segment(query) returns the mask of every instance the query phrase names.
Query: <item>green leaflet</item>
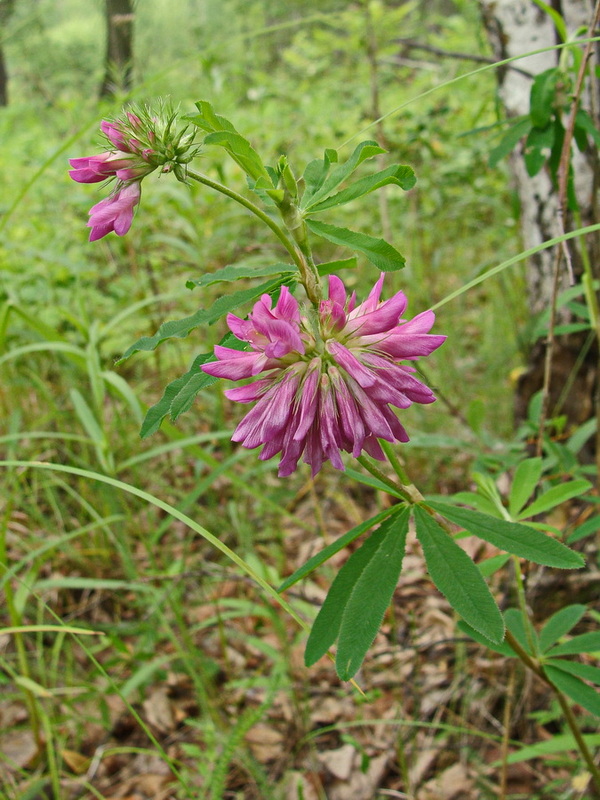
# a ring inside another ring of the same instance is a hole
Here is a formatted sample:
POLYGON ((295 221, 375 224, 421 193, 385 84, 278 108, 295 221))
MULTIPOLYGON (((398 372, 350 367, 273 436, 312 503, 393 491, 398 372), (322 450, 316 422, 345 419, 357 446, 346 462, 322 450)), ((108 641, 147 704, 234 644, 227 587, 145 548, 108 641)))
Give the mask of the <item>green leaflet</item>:
POLYGON ((307 666, 314 664, 333 644, 339 636, 336 669, 342 679, 347 680, 358 670, 366 652, 377 632, 396 585, 401 569, 410 511, 407 507, 403 507, 386 520, 350 557, 338 574, 313 625, 305 650, 305 662, 307 666))
MULTIPOLYGON (((215 383, 218 379, 201 371, 201 365, 213 360, 215 355, 211 352, 197 355, 187 372, 167 385, 163 394, 159 401, 147 410, 140 432, 141 438, 145 438, 156 432, 160 427, 163 419, 169 414, 173 421, 182 413, 189 409, 196 395, 203 389, 215 383)), ((245 349, 248 344, 239 340, 229 332, 220 342, 219 345, 241 350, 245 349)))
POLYGON ((186 283, 186 287, 190 289, 201 287, 209 286, 219 282, 233 282, 240 279, 262 277, 273 275, 279 275, 287 280, 297 275, 297 268, 289 264, 279 263, 268 265, 257 265, 255 260, 250 261, 244 261, 228 265, 211 273, 206 273, 196 280, 189 279, 186 283))
POLYGON ((520 519, 532 517, 549 510, 568 500, 586 493, 593 486, 589 481, 582 479, 577 479, 557 485, 551 488, 538 497, 531 505, 524 509, 520 515, 520 519))
POLYGON ((428 504, 443 516, 471 533, 505 551, 540 564, 561 568, 579 568, 584 566, 583 558, 555 539, 529 526, 496 518, 478 511, 456 507, 442 502, 433 501, 428 504))
POLYGON ((350 202, 386 185, 394 184, 405 190, 412 188, 416 182, 414 171, 409 166, 401 165, 393 165, 372 175, 367 176, 353 183, 345 189, 316 204, 312 204, 306 209, 306 213, 315 213, 350 202))
POLYGON ((358 525, 311 557, 303 566, 298 569, 282 583, 278 589, 280 593, 284 591, 305 577, 330 558, 365 532, 389 516, 395 509, 390 507, 368 520, 358 525))
POLYGON ((376 238, 369 235, 349 230, 311 219, 306 219, 306 225, 312 232, 336 244, 348 247, 353 250, 363 253, 373 264, 383 271, 387 272, 401 270, 405 265, 405 259, 394 247, 381 238, 376 238))
POLYGON ((164 341, 170 338, 184 338, 193 330, 203 324, 212 324, 226 314, 247 302, 258 299, 262 294, 274 292, 287 280, 285 276, 267 282, 255 287, 243 290, 221 297, 208 309, 200 309, 193 314, 180 320, 169 321, 162 324, 155 335, 142 337, 136 342, 117 360, 118 365, 135 353, 141 351, 151 351, 164 341))
POLYGON ((376 155, 387 152, 374 141, 369 140, 359 143, 347 161, 337 165, 328 176, 330 166, 338 160, 336 151, 326 150, 321 166, 318 161, 310 162, 305 172, 304 178, 306 182, 306 187, 300 205, 302 209, 308 210, 314 205, 328 197, 342 182, 346 180, 363 161, 376 155))
POLYGON ((566 655, 577 654, 585 652, 600 652, 600 631, 596 631, 579 635, 574 637, 568 641, 554 647, 546 653, 549 657, 553 657, 561 655, 566 655))
POLYGON ((414 513, 417 537, 421 543, 430 577, 439 590, 469 625, 496 644, 501 643, 504 636, 504 620, 481 574, 473 562, 448 533, 446 533, 436 521, 419 506, 414 506, 414 513))
POLYGON ((530 116, 533 127, 542 129, 549 125, 554 114, 554 102, 557 82, 560 76, 560 72, 558 68, 551 68, 537 75, 534 79, 530 94, 530 116))
POLYGON ((578 604, 574 604, 561 609, 554 614, 546 621, 539 634, 539 642, 541 651, 544 652, 554 645, 559 639, 570 631, 581 619, 588 609, 585 605, 578 604))
POLYGON ((600 695, 596 689, 587 685, 577 677, 561 668, 548 664, 544 666, 544 670, 547 676, 557 688, 577 703, 582 706, 595 715, 600 716, 600 695))
POLYGON ((515 471, 514 477, 511 486, 509 497, 509 512, 512 517, 516 517, 533 493, 537 485, 542 473, 542 459, 539 457, 527 459, 521 462, 515 471))
POLYGON ((246 138, 239 134, 232 123, 226 118, 216 114, 210 103, 206 101, 199 101, 195 104, 200 113, 196 115, 190 115, 185 118, 208 133, 204 140, 206 144, 220 145, 226 149, 234 161, 251 177, 255 180, 264 179, 268 185, 272 186, 272 180, 265 166, 257 153, 246 138))

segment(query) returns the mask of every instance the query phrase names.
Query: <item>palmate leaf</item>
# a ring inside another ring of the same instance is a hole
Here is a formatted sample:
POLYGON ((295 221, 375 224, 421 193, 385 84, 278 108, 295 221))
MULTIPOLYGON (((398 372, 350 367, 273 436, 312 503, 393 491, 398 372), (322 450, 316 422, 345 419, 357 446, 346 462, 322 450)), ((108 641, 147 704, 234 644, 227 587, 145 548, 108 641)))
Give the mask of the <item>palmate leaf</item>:
POLYGON ((339 206, 352 201, 386 185, 394 184, 405 190, 411 189, 416 184, 416 177, 411 167, 403 165, 393 165, 372 175, 367 176, 353 183, 348 187, 324 200, 308 207, 305 213, 310 214, 317 213, 332 207, 339 206))
POLYGON ((304 661, 308 667, 314 664, 333 644, 339 637, 336 667, 339 676, 345 680, 349 679, 358 669, 377 632, 396 585, 401 569, 410 510, 403 506, 390 517, 352 554, 335 579, 320 611, 316 618, 307 642, 304 661))
POLYGON ((374 141, 369 140, 359 143, 347 161, 337 164, 328 175, 330 166, 335 160, 330 150, 325 151, 325 155, 321 167, 318 162, 310 162, 305 173, 306 188, 301 201, 300 207, 307 211, 313 206, 326 198, 344 181, 351 175, 362 162, 376 155, 387 152, 374 141))
POLYGON ((427 503, 443 516, 471 533, 505 551, 540 564, 560 568, 580 568, 585 565, 582 557, 555 539, 529 526, 500 519, 469 509, 461 508, 437 501, 427 503))
POLYGON ((200 309, 193 314, 180 320, 169 321, 162 324, 155 335, 142 337, 129 347, 116 363, 120 364, 136 352, 153 350, 164 341, 171 338, 185 338, 193 330, 203 324, 212 324, 226 314, 234 310, 245 303, 258 299, 263 294, 269 294, 274 292, 284 283, 288 282, 288 276, 283 276, 254 287, 236 292, 219 298, 209 309, 200 309))
POLYGON ((349 230, 311 219, 306 219, 306 225, 312 232, 336 244, 341 245, 362 253, 376 266, 381 270, 385 272, 397 271, 405 266, 405 259, 395 248, 383 239, 373 237, 369 235, 349 230))
POLYGON ((469 557, 429 514, 416 505, 414 511, 417 537, 422 545, 428 571, 433 582, 457 612, 467 623, 495 644, 501 643, 505 632, 503 618, 480 572, 469 557))

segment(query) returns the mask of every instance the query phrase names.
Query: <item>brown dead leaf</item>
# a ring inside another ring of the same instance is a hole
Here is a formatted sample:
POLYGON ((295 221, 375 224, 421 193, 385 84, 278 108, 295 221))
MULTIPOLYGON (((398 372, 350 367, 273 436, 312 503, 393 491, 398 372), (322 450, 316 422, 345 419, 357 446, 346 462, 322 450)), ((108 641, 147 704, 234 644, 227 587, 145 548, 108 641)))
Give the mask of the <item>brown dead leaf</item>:
POLYGON ((336 749, 317 753, 317 759, 334 777, 340 780, 346 781, 350 776, 356 751, 352 745, 348 744, 336 749))
POLYGON ((474 783, 466 769, 461 763, 457 763, 444 771, 426 784, 418 796, 419 800, 461 800, 473 796, 474 783))
POLYGON ((376 789, 380 785, 388 765, 390 754, 383 754, 371 759, 366 774, 360 770, 360 756, 356 751, 352 773, 347 781, 337 781, 328 789, 327 800, 372 800, 376 795, 376 789))
POLYGON ((88 769, 90 762, 89 758, 75 751, 66 749, 61 751, 61 755, 68 768, 74 773, 78 775, 84 774, 88 769))
POLYGON ((170 733, 175 729, 176 723, 172 705, 168 695, 168 688, 161 686, 152 691, 151 695, 143 702, 143 707, 149 724, 162 733, 170 733))
POLYGON ((2 753, 3 761, 10 770, 25 768, 32 766, 36 760, 39 754, 38 747, 32 732, 28 730, 18 731, 0 737, 0 753, 2 753))
POLYGON ((258 723, 246 734, 245 738, 248 743, 253 754, 260 763, 264 763, 275 760, 281 756, 282 748, 284 737, 280 732, 264 723, 258 723))

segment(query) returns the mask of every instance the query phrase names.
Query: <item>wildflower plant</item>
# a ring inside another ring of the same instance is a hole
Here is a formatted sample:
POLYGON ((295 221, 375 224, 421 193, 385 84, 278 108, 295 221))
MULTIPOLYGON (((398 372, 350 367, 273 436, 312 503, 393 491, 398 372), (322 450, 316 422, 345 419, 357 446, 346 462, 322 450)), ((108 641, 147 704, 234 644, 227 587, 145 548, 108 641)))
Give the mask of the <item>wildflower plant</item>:
POLYGON ((400 449, 410 438, 402 423, 402 411, 413 403, 431 404, 435 393, 417 377, 415 363, 440 349, 447 336, 434 330, 435 315, 429 310, 407 317, 407 299, 402 291, 386 296, 385 274, 403 269, 405 261, 399 250, 381 238, 323 221, 320 216, 388 185, 409 191, 417 180, 410 166, 394 164, 356 179, 353 175, 362 164, 385 152, 374 140, 361 141, 344 161, 333 148, 308 164, 298 179, 284 155, 272 167, 265 164, 248 140, 206 102, 197 102, 197 113, 182 118, 164 108, 127 111, 118 121, 101 123, 109 148, 98 156, 71 159, 73 180, 84 182, 114 181, 111 194, 90 211, 91 240, 129 231, 145 175, 155 170, 174 173, 178 181, 198 183, 235 201, 270 228, 287 260, 258 267, 239 262, 187 282, 190 288, 221 282, 232 287, 229 293, 185 318, 164 323, 153 336, 143 336, 123 354, 121 361, 225 317, 229 331, 212 352, 197 354, 189 370, 169 384, 159 402, 147 411, 141 436, 153 434, 167 415, 174 419, 191 408, 195 396, 219 379, 246 383, 225 388, 227 399, 250 406, 231 438, 249 449, 261 448, 259 459, 279 458, 278 470, 281 480, 307 465, 314 477, 326 463, 393 496, 395 504, 341 536, 286 579, 277 592, 282 593, 348 545, 372 531, 342 566, 310 630, 304 659, 309 667, 336 645, 335 665, 340 679, 354 677, 374 639, 398 582, 410 523, 421 545, 430 577, 461 618, 462 630, 491 649, 518 658, 555 692, 580 751, 600 788, 600 775, 575 721, 567 697, 600 716, 599 694, 584 681, 600 682, 600 672, 557 657, 600 648, 596 633, 570 651, 555 643, 582 617, 580 605, 545 624, 542 648, 528 615, 522 586, 518 587, 519 609, 501 613, 485 579, 512 557, 519 583, 519 558, 555 568, 578 569, 584 559, 542 526, 531 524, 529 517, 591 487, 583 478, 556 486, 528 505, 541 474, 541 460, 529 459, 520 464, 507 504, 483 482, 481 496, 465 493, 456 499, 425 499, 407 475, 400 449), (245 174, 249 191, 244 194, 192 168, 191 162, 201 149, 220 147, 245 174), (364 299, 349 293, 338 272, 355 268, 360 255, 373 265, 373 287, 364 299), (491 544, 505 553, 478 566, 456 542, 456 528, 491 544), (320 239, 348 249, 351 253, 341 260, 316 264, 312 244, 320 239), (235 289, 236 280, 253 280, 251 288, 235 289), (354 459, 365 472, 350 469, 354 459))

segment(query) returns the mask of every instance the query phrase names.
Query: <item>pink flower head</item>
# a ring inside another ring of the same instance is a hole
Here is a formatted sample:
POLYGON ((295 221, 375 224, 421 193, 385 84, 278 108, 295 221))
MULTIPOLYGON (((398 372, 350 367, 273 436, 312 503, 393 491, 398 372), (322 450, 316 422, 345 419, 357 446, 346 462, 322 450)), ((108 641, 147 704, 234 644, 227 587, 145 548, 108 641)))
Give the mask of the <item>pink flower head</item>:
POLYGON ((92 229, 88 241, 94 241, 103 237, 112 231, 121 236, 128 232, 131 226, 135 207, 140 202, 141 190, 140 181, 125 186, 106 199, 93 206, 89 213, 90 218, 87 224, 92 229))
POLYGON ((398 362, 429 355, 445 341, 445 336, 428 334, 435 320, 434 312, 426 311, 407 321, 400 318, 407 305, 406 296, 400 291, 385 302, 380 300, 384 277, 383 273, 365 301, 357 306, 355 295, 348 297, 343 283, 336 275, 329 276, 329 299, 321 302, 316 319, 301 315, 297 301, 284 286, 275 307, 268 295, 263 295, 245 321, 229 313, 227 323, 236 337, 250 344, 249 351, 240 351, 220 346, 214 347, 217 361, 204 364, 201 370, 213 376, 235 380, 263 375, 258 381, 225 391, 230 400, 255 404, 237 427, 232 439, 248 448, 263 447, 259 458, 266 460, 280 453, 279 476, 287 476, 296 469, 300 457, 311 466, 313 477, 328 459, 338 469, 344 469, 340 451, 347 451, 357 458, 363 451, 380 460, 385 458, 377 439, 406 442, 409 437, 390 406, 406 408, 413 403, 431 403, 436 399, 430 389, 414 377, 414 368, 398 362))
POLYGON ((92 183, 115 180, 116 184, 110 197, 94 206, 90 212, 91 218, 88 224, 92 229, 89 241, 94 241, 113 231, 119 235, 126 233, 131 225, 134 206, 139 202, 141 180, 159 167, 164 171, 173 171, 178 179, 185 181, 185 165, 198 152, 193 147, 193 135, 186 134, 187 128, 179 129, 173 124, 176 118, 176 113, 164 106, 158 116, 151 114, 149 109, 140 109, 138 114, 128 110, 123 117, 113 122, 105 121, 101 122, 101 129, 107 141, 108 150, 95 156, 70 159, 70 177, 80 183, 92 183))

